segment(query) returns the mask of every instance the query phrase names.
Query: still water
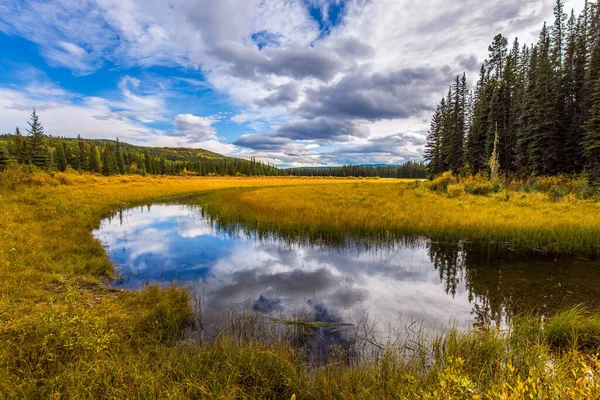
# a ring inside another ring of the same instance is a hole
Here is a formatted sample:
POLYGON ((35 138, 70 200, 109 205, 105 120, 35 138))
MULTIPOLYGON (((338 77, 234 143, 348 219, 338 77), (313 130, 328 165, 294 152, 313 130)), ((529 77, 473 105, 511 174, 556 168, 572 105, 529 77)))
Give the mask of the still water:
POLYGON ((259 238, 251 232, 219 229, 216 224, 204 217, 198 207, 175 204, 150 206, 124 210, 105 220, 94 234, 105 246, 120 275, 113 285, 127 289, 138 289, 147 284, 177 284, 188 288, 201 299, 204 314, 216 317, 231 309, 251 311, 269 315, 301 315, 316 321, 357 325, 366 320, 382 334, 417 321, 425 328, 444 329, 450 321, 464 328, 487 324, 505 324, 516 313, 529 311, 546 314, 566 306, 578 304, 596 306, 600 298, 600 262, 589 260, 559 259, 541 255, 535 257, 518 255, 507 250, 499 252, 480 248, 466 248, 463 243, 440 243, 424 239, 398 242, 372 247, 350 243, 335 247, 297 243, 275 237, 259 238))

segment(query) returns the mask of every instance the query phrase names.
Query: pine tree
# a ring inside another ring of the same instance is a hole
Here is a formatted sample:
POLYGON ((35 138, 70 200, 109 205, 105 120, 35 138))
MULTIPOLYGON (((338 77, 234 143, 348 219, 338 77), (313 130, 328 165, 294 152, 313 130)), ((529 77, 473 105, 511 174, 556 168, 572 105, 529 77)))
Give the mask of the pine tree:
POLYGON ((78 136, 77 136, 78 148, 78 161, 79 167, 80 169, 89 171, 91 170, 90 166, 90 162, 89 158, 88 149, 85 143, 79 134, 78 136))
POLYGON ((11 158, 8 149, 7 143, 4 141, 0 141, 0 171, 7 169, 11 163, 11 158))
POLYGON ((101 156, 98 147, 95 145, 91 145, 89 153, 89 157, 88 168, 90 172, 99 173, 101 172, 101 156))
POLYGON ((489 89, 487 76, 488 76, 485 66, 481 65, 480 76, 475 91, 473 112, 472 117, 471 128, 468 134, 466 146, 466 155, 465 157, 470 168, 473 173, 477 173, 483 171, 487 160, 486 151, 486 141, 488 126, 489 104, 489 89))
POLYGON ((116 161, 114 152, 112 146, 107 144, 104 148, 102 155, 102 174, 106 176, 114 175, 114 174, 118 173, 118 169, 116 161))
MULTIPOLYGON (((440 135, 442 120, 441 104, 433 115, 433 116, 426 142, 424 159, 428 162, 428 172, 430 176, 435 176, 442 172, 440 149, 441 142, 440 135)), ((443 98, 441 102, 445 102, 443 98)))
POLYGON ((43 128, 39 121, 39 118, 34 109, 31 115, 31 120, 28 124, 30 128, 28 130, 29 135, 28 138, 28 144, 27 148, 28 152, 28 162, 42 169, 48 169, 49 165, 50 159, 46 145, 46 139, 43 128))
POLYGON ((565 31, 565 25, 567 16, 564 12, 564 4, 563 0, 556 0, 554 11, 555 22, 551 32, 552 48, 552 55, 553 61, 557 70, 561 69, 563 62, 563 58, 565 31))
POLYGON ((15 132, 15 137, 13 142, 14 144, 14 157, 18 163, 26 163, 26 144, 24 139, 18 127, 16 127, 15 132))
POLYGON ((587 161, 588 172, 591 180, 597 184, 600 184, 600 79, 596 84, 596 86, 592 98, 592 105, 590 117, 583 126, 585 130, 583 144, 585 154, 587 161))
POLYGON ((505 59, 507 55, 508 45, 508 41, 503 35, 499 34, 495 36, 495 37, 492 43, 488 48, 489 54, 488 60, 486 62, 488 71, 495 76, 495 79, 499 80, 501 79, 504 68, 505 59))
POLYGON ((55 154, 55 158, 56 166, 59 171, 65 171, 68 165, 66 153, 66 145, 63 143, 57 143, 56 146, 55 154))
POLYGON ((120 174, 125 174, 125 164, 123 154, 120 143, 118 138, 117 137, 116 150, 116 161, 118 170, 120 174))
POLYGON ((551 175, 558 172, 558 159, 560 151, 560 144, 558 128, 559 124, 559 117, 556 102, 558 97, 556 91, 556 80, 559 79, 555 74, 550 53, 550 37, 545 23, 540 36, 538 47, 538 56, 532 95, 534 100, 533 112, 529 121, 530 125, 531 142, 529 152, 531 171, 537 175, 551 175))

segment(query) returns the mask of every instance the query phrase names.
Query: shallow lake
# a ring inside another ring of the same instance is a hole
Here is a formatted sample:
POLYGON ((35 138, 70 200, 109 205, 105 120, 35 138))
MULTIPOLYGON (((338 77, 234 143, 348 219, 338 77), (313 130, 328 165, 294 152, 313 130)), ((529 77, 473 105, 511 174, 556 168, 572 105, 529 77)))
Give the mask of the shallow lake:
POLYGON ((104 221, 94 234, 105 246, 120 275, 113 285, 127 289, 138 289, 147 284, 176 284, 189 288, 201 303, 204 314, 216 318, 231 309, 255 312, 271 316, 300 315, 314 321, 357 325, 367 320, 384 339, 401 327, 416 323, 427 328, 443 329, 452 321, 460 327, 470 327, 485 324, 505 324, 515 313, 528 312, 548 314, 562 307, 578 304, 596 306, 600 298, 600 263, 592 260, 558 259, 543 255, 519 255, 509 250, 500 251, 481 248, 468 248, 462 243, 439 243, 426 239, 392 242, 382 246, 367 246, 354 243, 332 247, 291 242, 278 237, 262 238, 243 230, 221 229, 203 215, 200 208, 178 204, 158 204, 121 211, 104 221))

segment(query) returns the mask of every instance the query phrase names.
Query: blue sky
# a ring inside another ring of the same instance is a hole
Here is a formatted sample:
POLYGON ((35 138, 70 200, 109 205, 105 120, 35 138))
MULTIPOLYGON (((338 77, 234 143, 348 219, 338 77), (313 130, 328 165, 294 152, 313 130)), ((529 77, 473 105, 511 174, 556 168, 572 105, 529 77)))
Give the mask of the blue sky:
MULTIPOLYGON (((455 2, 424 0, 418 3, 401 0, 175 0, 5 0, 0 3, 0 132, 13 132, 16 126, 24 129, 31 109, 36 106, 48 134, 71 137, 114 138, 136 144, 201 147, 233 156, 254 157, 282 166, 335 165, 350 163, 394 163, 421 159, 431 112, 455 74, 466 71, 473 79, 486 54, 487 45, 497 32, 529 42, 534 40, 544 20, 552 20, 553 1, 492 0, 484 4, 474 0, 455 2)), ((583 0, 567 1, 567 8, 581 9, 583 0)))

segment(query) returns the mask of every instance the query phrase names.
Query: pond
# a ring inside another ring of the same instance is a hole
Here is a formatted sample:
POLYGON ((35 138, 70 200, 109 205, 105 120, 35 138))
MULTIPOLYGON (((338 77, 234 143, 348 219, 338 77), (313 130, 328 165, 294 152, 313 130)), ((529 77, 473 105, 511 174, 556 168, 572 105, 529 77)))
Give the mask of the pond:
POLYGON ((301 315, 308 320, 356 326, 367 321, 381 339, 390 338, 398 328, 416 324, 433 330, 446 328, 450 322, 464 328, 488 324, 505 325, 516 313, 529 312, 548 314, 563 307, 579 304, 596 306, 600 298, 600 263, 593 260, 522 255, 506 250, 501 251, 469 246, 460 242, 439 243, 426 239, 392 241, 384 245, 368 246, 350 242, 340 246, 295 242, 276 237, 265 238, 244 230, 224 229, 205 216, 200 207, 177 204, 158 204, 121 211, 104 221, 94 234, 106 247, 111 260, 115 263, 120 276, 113 284, 118 287, 135 290, 149 284, 177 284, 188 288, 200 300, 203 315, 217 319, 227 311, 235 310, 254 312, 268 316, 301 315))

